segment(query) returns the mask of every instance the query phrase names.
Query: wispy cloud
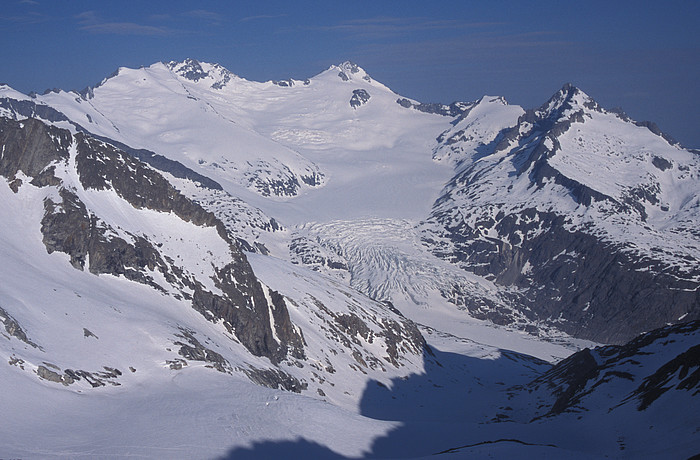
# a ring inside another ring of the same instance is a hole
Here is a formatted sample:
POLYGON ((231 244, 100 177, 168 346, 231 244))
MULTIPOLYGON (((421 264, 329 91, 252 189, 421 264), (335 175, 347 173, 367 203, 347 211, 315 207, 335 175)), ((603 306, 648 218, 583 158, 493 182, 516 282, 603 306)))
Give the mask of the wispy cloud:
POLYGON ((505 23, 495 22, 468 22, 456 20, 438 20, 416 17, 376 17, 372 18, 358 19, 343 22, 333 25, 308 27, 313 30, 343 33, 361 38, 383 38, 406 35, 424 32, 475 29, 502 25, 505 23))
POLYGON ((164 27, 141 24, 130 22, 112 22, 104 21, 93 11, 86 11, 77 15, 76 18, 80 25, 80 29, 91 33, 102 34, 133 35, 166 35, 170 33, 169 29, 164 27))
POLYGON ((30 12, 22 15, 8 16, 0 16, 0 21, 5 21, 14 23, 19 24, 37 24, 48 21, 52 19, 40 13, 30 12))
POLYGON ((279 14, 275 15, 261 15, 251 16, 245 17, 240 19, 239 22, 246 22, 258 20, 273 19, 279 18, 288 16, 286 15, 288 14, 279 14))
POLYGON ((205 20, 217 25, 224 21, 224 17, 220 14, 212 11, 201 9, 192 10, 182 13, 181 16, 198 19, 205 20))
MULTIPOLYGON (((13 14, 6 16, 2 15, 1 13, 14 9, 12 8, 4 8, 0 9, 0 17, 0 21, 18 24, 36 24, 49 21, 51 18, 40 12, 36 11, 31 11, 29 8, 21 7, 16 9, 22 12, 17 11, 17 14, 13 14)), ((40 6, 39 2, 32 0, 21 0, 16 3, 19 5, 23 5, 27 7, 31 7, 40 6)))
POLYGON ((167 35, 168 33, 167 29, 161 27, 144 25, 127 22, 113 22, 111 23, 102 23, 82 26, 81 29, 92 33, 94 33, 128 35, 167 35))
POLYGON ((396 41, 378 42, 367 44, 356 50, 357 54, 377 62, 391 62, 396 65, 439 65, 444 66, 446 62, 500 62, 506 63, 510 60, 531 56, 534 62, 556 55, 562 54, 564 50, 571 49, 576 43, 563 39, 564 33, 546 30, 515 34, 487 31, 439 38, 418 40, 407 42, 396 41))

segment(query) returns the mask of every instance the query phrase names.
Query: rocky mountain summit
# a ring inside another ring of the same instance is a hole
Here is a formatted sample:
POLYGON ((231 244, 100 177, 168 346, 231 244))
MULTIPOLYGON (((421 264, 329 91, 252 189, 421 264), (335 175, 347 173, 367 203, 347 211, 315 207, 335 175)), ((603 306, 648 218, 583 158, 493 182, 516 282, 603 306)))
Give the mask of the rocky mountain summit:
POLYGON ((437 255, 501 285, 513 287, 513 300, 521 305, 520 309, 534 320, 553 322, 570 334, 602 342, 622 342, 643 331, 682 319, 695 319, 699 313, 700 251, 697 228, 700 198, 697 187, 700 176, 700 158, 647 129, 606 110, 580 90, 568 84, 540 108, 522 114, 514 126, 484 138, 476 144, 463 128, 442 134, 438 155, 461 155, 456 176, 447 184, 424 227, 424 240, 437 255))

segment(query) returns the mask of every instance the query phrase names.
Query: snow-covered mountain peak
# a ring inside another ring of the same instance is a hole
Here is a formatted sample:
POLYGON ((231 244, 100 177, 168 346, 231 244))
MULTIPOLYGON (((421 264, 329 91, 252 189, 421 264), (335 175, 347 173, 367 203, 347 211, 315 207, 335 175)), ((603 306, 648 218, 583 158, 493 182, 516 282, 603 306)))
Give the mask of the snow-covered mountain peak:
POLYGON ((561 118, 587 109, 589 110, 602 111, 595 100, 594 100, 584 92, 570 83, 567 83, 544 104, 534 112, 537 117, 541 119, 548 119, 554 121, 561 118))
POLYGON ((165 65, 172 71, 181 77, 194 82, 205 81, 212 89, 220 89, 233 79, 240 78, 221 65, 209 63, 201 62, 191 58, 188 58, 183 61, 171 61, 165 65))
POLYGON ((700 322, 649 334, 624 346, 582 351, 552 368, 543 360, 558 360, 592 341, 620 343, 663 324, 700 319, 700 154, 665 141, 652 127, 605 108, 568 83, 540 108, 526 111, 495 95, 468 102, 422 103, 398 96, 351 62, 343 62, 308 80, 246 81, 218 65, 190 59, 118 71, 88 92, 51 91, 26 96, 0 84, 0 363, 0 405, 13 420, 0 429, 0 457, 29 458, 50 455, 124 455, 229 458, 291 457, 368 458, 423 458, 437 452, 524 458, 629 456, 650 455, 685 458, 697 452, 697 404, 700 322), (36 435, 54 428, 56 419, 76 421, 52 438, 36 435), (583 427, 588 435, 571 440, 570 433, 583 427), (57 409, 48 417, 38 416, 46 405, 57 409), (157 420, 148 430, 133 420, 157 420), (181 442, 183 425, 191 427, 186 444, 181 442))
POLYGON ((0 84, 0 98, 7 98, 19 100, 24 100, 29 99, 29 97, 15 90, 7 84, 0 84))
MULTIPOLYGON (((139 86, 144 86, 143 82, 155 80, 158 85, 166 84, 171 77, 174 81, 181 79, 191 82, 206 85, 207 88, 220 89, 233 79, 243 80, 219 64, 202 62, 188 58, 183 61, 157 62, 149 66, 142 66, 138 68, 120 67, 95 86, 89 86, 79 92, 83 99, 93 99, 94 91, 107 85, 120 81, 122 85, 126 83, 133 85, 136 81, 139 86)), ((53 92, 60 93, 59 89, 53 92)))
POLYGON ((477 105, 488 104, 492 104, 492 103, 504 105, 509 105, 506 99, 502 96, 495 96, 483 95, 476 103, 477 105))
POLYGON ((457 164, 468 158, 476 158, 475 155, 483 154, 490 143, 495 142, 500 132, 505 129, 515 126, 519 119, 525 112, 520 106, 510 106, 503 97, 486 95, 476 101, 462 105, 463 112, 453 123, 452 127, 441 134, 437 139, 438 143, 433 152, 433 159, 441 162, 449 159, 450 163, 457 164))
POLYGON ((368 82, 372 81, 368 73, 362 68, 355 63, 351 61, 346 61, 338 65, 331 67, 339 70, 338 77, 345 81, 362 79, 368 82))
POLYGON ((612 304, 632 312, 654 299, 620 295, 603 287, 614 278, 616 284, 649 290, 681 292, 677 300, 643 319, 661 325, 690 313, 697 302, 692 294, 697 288, 700 251, 697 234, 700 164, 698 155, 672 144, 643 124, 601 108, 589 95, 568 83, 539 109, 526 111, 512 126, 489 137, 493 143, 485 143, 482 128, 495 125, 493 116, 477 117, 483 104, 474 105, 452 128, 441 136, 433 157, 457 159, 457 176, 448 184, 433 210, 433 219, 440 221, 451 241, 436 252, 456 260, 468 260, 462 266, 479 274, 482 266, 496 267, 496 282, 522 287, 531 304, 550 305, 542 310, 545 318, 561 314, 568 318, 560 326, 569 332, 602 341, 628 339, 622 327, 614 331, 597 312, 607 312, 612 304), (620 266, 616 273, 609 272, 599 281, 605 294, 582 295, 561 296, 560 285, 587 286, 599 275, 595 267, 620 266), (550 282, 554 273, 567 273, 568 281, 557 284, 550 282), (541 283, 542 289, 530 289, 534 283, 541 283), (656 277, 662 271, 667 278, 656 277))
POLYGON ((359 84, 363 86, 370 84, 374 87, 380 87, 390 91, 386 86, 376 81, 374 81, 364 69, 352 61, 345 61, 336 65, 332 65, 326 70, 312 78, 312 80, 318 80, 330 82, 338 82, 348 84, 359 84))

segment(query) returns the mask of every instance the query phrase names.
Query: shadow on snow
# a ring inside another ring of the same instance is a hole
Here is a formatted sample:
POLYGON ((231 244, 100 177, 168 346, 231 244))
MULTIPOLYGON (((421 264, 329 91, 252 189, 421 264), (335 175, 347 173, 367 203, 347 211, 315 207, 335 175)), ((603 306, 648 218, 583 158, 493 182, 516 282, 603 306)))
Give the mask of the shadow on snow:
MULTIPOLYGON (((360 415, 374 419, 402 422, 400 426, 374 441, 371 452, 359 458, 404 458, 428 456, 468 444, 488 443, 501 439, 517 442, 513 430, 520 424, 508 423, 493 423, 507 420, 512 409, 508 406, 507 388, 530 381, 550 366, 546 362, 531 357, 504 350, 496 357, 479 358, 429 349, 424 354, 424 373, 393 379, 389 387, 378 381, 369 381, 363 393, 360 405, 360 415)), ((246 448, 234 448, 222 459, 308 458, 321 459, 336 459, 347 458, 315 442, 302 439, 296 441, 263 441, 246 448)))

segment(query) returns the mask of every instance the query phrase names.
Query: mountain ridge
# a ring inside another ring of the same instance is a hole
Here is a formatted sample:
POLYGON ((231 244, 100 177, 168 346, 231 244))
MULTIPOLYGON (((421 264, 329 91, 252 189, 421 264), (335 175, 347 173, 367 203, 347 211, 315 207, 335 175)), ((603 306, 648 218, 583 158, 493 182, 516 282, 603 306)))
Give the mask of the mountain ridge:
MULTIPOLYGON (((658 266, 660 262, 666 265, 672 264, 675 277, 679 277, 679 293, 691 288, 699 275, 693 273, 693 251, 697 251, 695 237, 689 224, 695 217, 692 205, 693 200, 692 183, 695 173, 695 165, 688 170, 687 159, 672 152, 672 148, 682 153, 679 146, 668 144, 660 134, 651 129, 647 131, 658 139, 655 145, 677 156, 677 161, 656 153, 642 153, 652 165, 651 169, 644 166, 647 176, 652 179, 646 184, 639 184, 640 181, 649 180, 639 175, 629 175, 628 184, 616 185, 611 188, 615 181, 612 176, 593 184, 589 178, 593 172, 577 156, 584 158, 582 154, 568 154, 573 148, 580 148, 571 142, 571 130, 589 124, 603 133, 602 139, 607 139, 604 129, 614 124, 612 117, 621 121, 623 126, 631 126, 640 127, 640 124, 626 118, 613 111, 607 111, 601 107, 588 95, 572 84, 566 84, 538 109, 525 111, 516 106, 509 106, 502 98, 485 96, 477 101, 455 105, 454 119, 450 121, 449 127, 436 136, 437 144, 432 148, 434 161, 455 169, 455 174, 435 201, 432 216, 425 220, 420 226, 425 235, 424 241, 434 254, 449 260, 454 260, 454 256, 435 246, 436 236, 440 234, 441 230, 436 234, 433 230, 436 220, 445 219, 442 215, 446 212, 454 214, 454 210, 448 210, 446 206, 461 206, 453 199, 455 193, 464 194, 458 189, 472 181, 467 177, 480 169, 479 174, 493 174, 505 164, 500 158, 504 155, 511 159, 516 168, 516 178, 527 173, 528 179, 522 181, 523 192, 533 195, 552 196, 534 207, 538 210, 525 210, 527 221, 534 219, 544 218, 552 228, 562 227, 564 231, 558 238, 566 240, 571 231, 594 236, 592 240, 588 235, 589 243, 575 243, 584 248, 599 244, 594 239, 601 238, 616 251, 621 251, 621 257, 616 263, 621 263, 628 267, 632 265, 636 271, 658 266), (623 236, 618 229, 624 222, 633 222, 635 235, 631 243, 628 236, 623 236), (668 187, 676 187, 676 183, 686 187, 678 197, 663 194, 668 187), (635 254, 643 254, 644 264, 633 262, 629 257, 635 254), (573 203, 566 204, 566 200, 559 196, 564 191, 574 198, 573 203), (553 214, 540 214, 542 210, 552 211, 554 206, 564 206, 553 214), (650 218, 656 218, 657 223, 652 227, 651 234, 647 229, 650 218), (674 239, 669 239, 662 236, 668 234, 668 227, 673 231, 674 239), (660 259, 654 252, 660 247, 664 256, 660 259), (490 161, 495 162, 493 167, 481 168, 490 161), (568 146, 562 150, 562 140, 568 141, 568 146), (667 178, 672 176, 675 183, 671 184, 667 178), (667 182, 662 188, 660 180, 667 182), (555 217, 567 214, 566 218, 555 217)), ((239 240, 247 249, 267 253, 274 247, 273 253, 278 257, 291 258, 299 257, 294 250, 289 255, 283 248, 279 248, 280 244, 288 244, 279 238, 286 238, 284 230, 272 236, 268 230, 274 231, 290 227, 284 223, 285 219, 270 218, 264 217, 243 234, 239 236, 239 240)), ((166 68, 180 77, 195 84, 202 83, 215 93, 221 91, 224 86, 211 88, 214 83, 224 77, 234 74, 220 66, 191 60, 165 64, 153 64, 166 68)), ((346 62, 332 67, 311 79, 321 79, 309 87, 299 90, 287 87, 279 88, 284 94, 301 94, 313 89, 326 79, 336 87, 340 88, 354 81, 348 75, 353 77, 363 84, 381 85, 370 79, 364 69, 350 62, 346 62), (336 74, 336 70, 340 73, 346 72, 347 80, 336 74)), ((492 282, 494 277, 506 286, 512 286, 528 278, 527 272, 532 269, 533 263, 524 256, 515 256, 515 265, 499 274, 499 270, 511 263, 506 260, 480 268, 468 269, 480 276, 486 276, 492 282)), ((305 139, 297 143, 296 139, 279 137, 280 129, 274 130, 266 129, 261 132, 263 137, 272 134, 273 138, 294 149, 299 158, 307 158, 317 144, 307 144, 305 139)), ((366 86, 362 98, 357 97, 361 90, 354 90, 345 110, 353 111, 377 104, 376 99, 371 96, 374 86, 366 86)), ((541 230, 528 230, 524 232, 511 224, 503 222, 503 229, 516 233, 506 236, 507 245, 520 244, 525 236, 536 238, 541 230)), ((429 105, 402 104, 399 97, 398 112, 409 114, 412 111, 400 112, 408 108, 415 108, 419 113, 448 115, 448 119, 441 123, 443 127, 450 118, 445 108, 427 108, 429 105)), ((480 317, 506 323, 518 323, 512 313, 500 314, 477 312, 482 307, 461 305, 480 317)), ((188 159, 189 164, 196 167, 193 171, 200 170, 193 176, 186 175, 183 177, 209 177, 205 175, 221 167, 220 163, 201 160, 199 165, 194 164, 188 159)), ((600 143, 594 147, 599 150, 608 149, 607 157, 596 153, 598 157, 610 162, 610 172, 614 169, 615 154, 610 154, 613 145, 607 140, 599 141, 593 136, 594 141, 600 143)), ((267 201, 256 200, 252 201, 258 209, 267 209, 266 214, 275 216, 281 207, 267 201)), ((672 315, 677 318, 689 313, 695 301, 690 298, 692 294, 673 294, 688 297, 682 304, 690 306, 677 308, 672 315)), ((443 289, 443 298, 453 299, 463 297, 463 287, 458 288, 443 289), (455 296, 446 292, 454 289, 461 294, 455 296)), ((533 320, 550 322, 556 317, 552 306, 547 318, 539 318, 530 314, 524 315, 533 320)), ((491 306, 491 310, 503 309, 503 305, 517 299, 519 295, 506 294, 507 301, 499 301, 499 307, 491 306)), ((559 251, 544 251, 544 260, 536 265, 547 264, 559 251)), ((294 199, 296 191, 283 184, 289 179, 283 179, 280 183, 281 195, 287 194, 284 190, 291 190, 290 196, 294 199)), ((229 157, 220 157, 230 165, 220 170, 236 170, 236 159, 232 164, 229 157)), ((274 188, 257 188, 264 198, 270 191, 272 196, 277 195, 274 188)), ((205 96, 194 96, 190 90, 185 89, 184 95, 189 99, 197 100, 205 96)), ((259 165, 273 172, 277 167, 264 161, 259 165)), ((264 91, 272 87, 240 79, 246 85, 261 85, 264 91)), ((235 195, 239 193, 239 189, 224 185, 228 193, 235 195)), ((315 167, 317 177, 323 177, 324 173, 317 163, 315 167)), ((632 161, 639 161, 637 153, 623 153, 622 155, 631 155, 632 161)), ((526 312, 529 308, 529 300, 522 304, 522 300, 518 300, 526 312)), ((497 179, 496 183, 507 184, 511 178, 497 179)), ((242 96, 253 87, 246 86, 240 89, 242 96)), ((56 93, 52 93, 43 104, 55 99, 56 93)), ((613 336, 604 336, 596 338, 609 341, 613 336)), ((120 130, 111 122, 115 129, 111 134, 119 134, 120 130)), ((117 140, 116 145, 127 147, 123 142, 117 140)), ((442 177, 448 179, 449 173, 442 172, 442 177)), ((302 184, 306 179, 302 176, 297 183, 302 184)), ((286 132, 300 132, 297 127, 286 132)), ((581 334, 580 329, 571 329, 576 334, 581 334)), ((397 100, 386 97, 386 103, 397 100)), ((484 189, 480 194, 487 195, 489 190, 484 189)), ((283 163, 279 163, 283 170, 288 167, 283 163)), ((211 182, 217 184, 226 183, 220 180, 211 182)), ((508 196, 504 194, 500 199, 509 200, 508 196)), ((156 152, 149 155, 153 157, 161 154, 156 152)), ((311 180, 319 185, 319 178, 311 180)), ((598 159, 594 159, 590 164, 597 164, 598 159)), ((493 204, 485 202, 484 206, 489 207, 493 204)), ((253 213, 246 211, 247 215, 253 217, 253 213)), ((630 141, 619 139, 617 143, 630 141)), ((470 300, 460 300, 459 302, 473 302, 470 300)), ((467 196, 475 197, 474 191, 467 196)), ((202 192, 191 192, 200 196, 202 192)), ((637 328, 634 332, 639 332, 643 329, 637 328)), ((585 337, 596 339, 595 335, 585 337)), ((386 164, 396 164, 394 160, 386 164)), ((631 134, 625 134, 627 140, 631 134)), ((493 219, 497 213, 488 218, 493 219)), ((250 197, 246 197, 245 201, 249 201, 250 197)), ((338 118, 341 124, 343 118, 338 118)), ((160 152, 166 152, 160 147, 160 152)), ((339 172, 334 173, 337 178, 339 172)), ((672 320, 672 316, 665 319, 672 320)), ((570 254, 579 254, 575 251, 570 254)), ((138 152, 144 150, 134 149, 138 152)), ((509 187, 514 186, 514 181, 509 187)), ((218 176, 224 178, 230 176, 218 176)))
MULTIPOLYGON (((426 242, 442 257, 456 259, 468 270, 494 277, 502 283, 521 287, 527 291, 533 276, 552 288, 552 299, 561 298, 560 285, 573 287, 573 293, 564 294, 566 309, 578 304, 583 312, 588 311, 597 290, 596 283, 606 281, 598 273, 615 273, 627 279, 613 282, 606 290, 612 294, 650 269, 665 281, 645 281, 642 285, 655 285, 655 296, 665 288, 674 300, 670 305, 658 298, 659 307, 645 307, 643 311, 667 308, 673 310, 655 321, 657 327, 687 314, 697 314, 697 262, 699 255, 695 233, 684 223, 694 219, 697 199, 698 158, 654 133, 604 110, 591 98, 572 85, 566 85, 538 109, 525 112, 513 127, 503 130, 477 161, 465 164, 438 199, 425 231, 426 242), (457 249, 450 250, 448 244, 438 242, 429 223, 439 221, 457 249), (553 260, 567 253, 571 254, 558 263, 553 260), (605 253, 618 255, 607 263, 605 253), (593 258, 585 262, 575 260, 588 255, 593 258), (552 284, 550 276, 564 277, 552 284), (632 258, 643 253, 643 262, 632 258), (603 250, 592 249, 599 244, 607 248, 603 250), (664 279, 664 270, 674 274, 664 279)), ((599 300, 602 316, 608 315, 611 308, 629 301, 621 297, 612 302, 599 300)), ((591 339, 605 341, 615 340, 613 332, 602 335, 587 335, 591 339)), ((581 316, 571 311, 576 321, 573 334, 581 334, 581 316)), ((638 298, 630 303, 627 314, 632 315, 638 302, 646 302, 638 298)), ((558 317, 558 306, 546 311, 551 320, 558 317)), ((547 304, 538 292, 530 304, 547 304)), ((637 326, 636 333, 646 330, 644 326, 637 326)), ((598 331, 611 327, 607 321, 598 331)))

